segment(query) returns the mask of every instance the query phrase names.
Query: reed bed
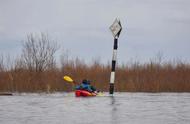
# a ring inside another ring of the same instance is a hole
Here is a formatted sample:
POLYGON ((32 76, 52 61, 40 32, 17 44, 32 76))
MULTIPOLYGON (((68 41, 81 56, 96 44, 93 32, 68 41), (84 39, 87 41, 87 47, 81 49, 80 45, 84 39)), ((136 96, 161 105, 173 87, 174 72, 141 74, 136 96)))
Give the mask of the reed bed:
MULTIPOLYGON (((54 58, 55 53, 59 48, 57 44, 51 40, 47 34, 42 33, 39 35, 35 35, 31 34, 27 36, 27 38, 23 44, 23 47, 21 56, 15 59, 9 56, 0 56, 0 92, 53 92, 64 91, 68 92, 74 90, 74 84, 67 83, 63 79, 63 75, 68 75, 72 77, 75 81, 80 83, 83 79, 87 79, 91 80, 93 85, 98 89, 102 91, 108 91, 111 68, 110 64, 101 64, 99 59, 95 59, 90 65, 85 63, 86 62, 78 58, 70 59, 68 54, 63 54, 61 57, 59 66, 56 66, 55 56, 54 58)), ((115 91, 124 92, 124 91, 129 92, 190 92, 190 64, 185 62, 178 61, 170 62, 162 62, 162 55, 158 54, 156 61, 151 61, 141 65, 138 61, 128 65, 129 64, 117 65, 116 70, 115 91)))
MULTIPOLYGON (((70 75, 76 82, 80 82, 84 79, 88 79, 92 81, 92 85, 94 85, 98 89, 102 91, 108 91, 109 85, 109 81, 111 69, 110 65, 100 64, 99 62, 95 62, 89 66, 89 65, 85 64, 82 60, 77 59, 75 60, 69 60, 63 64, 60 68, 56 67, 42 71, 38 72, 30 70, 26 68, 20 68, 13 65, 11 69, 7 70, 1 65, 0 76, 0 91, 3 92, 51 92, 64 91, 68 92, 73 90, 74 85, 66 82, 61 78, 65 75, 70 75)), ((116 72, 115 91, 122 92, 190 92, 190 64, 181 62, 177 63, 171 63, 159 64, 151 62, 146 64, 132 64, 131 66, 123 65, 117 65, 116 72)))

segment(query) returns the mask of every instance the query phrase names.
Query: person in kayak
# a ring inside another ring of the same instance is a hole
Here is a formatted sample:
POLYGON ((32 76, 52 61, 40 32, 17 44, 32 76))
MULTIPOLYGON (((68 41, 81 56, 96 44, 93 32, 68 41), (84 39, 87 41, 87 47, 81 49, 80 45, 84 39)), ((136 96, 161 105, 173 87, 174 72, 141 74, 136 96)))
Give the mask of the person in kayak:
POLYGON ((93 93, 91 92, 96 92, 96 88, 91 85, 91 81, 84 79, 81 84, 77 85, 75 89, 78 90, 83 90, 93 93))

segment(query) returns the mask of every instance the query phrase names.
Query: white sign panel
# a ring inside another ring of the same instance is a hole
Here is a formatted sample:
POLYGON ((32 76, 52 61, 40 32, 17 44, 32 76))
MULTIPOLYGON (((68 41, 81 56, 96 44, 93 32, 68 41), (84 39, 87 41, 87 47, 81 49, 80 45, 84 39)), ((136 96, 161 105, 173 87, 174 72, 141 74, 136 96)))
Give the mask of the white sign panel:
POLYGON ((119 35, 118 33, 120 32, 122 28, 119 20, 117 18, 112 25, 111 24, 110 29, 114 37, 114 38, 119 35))

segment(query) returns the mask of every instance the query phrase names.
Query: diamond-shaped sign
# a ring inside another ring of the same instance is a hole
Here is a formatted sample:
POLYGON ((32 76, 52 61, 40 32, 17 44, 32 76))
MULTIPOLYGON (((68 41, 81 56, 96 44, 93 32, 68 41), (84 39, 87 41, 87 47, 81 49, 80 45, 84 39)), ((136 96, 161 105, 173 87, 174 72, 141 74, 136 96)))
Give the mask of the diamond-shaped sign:
POLYGON ((111 29, 114 39, 116 36, 119 37, 119 35, 122 29, 120 21, 117 19, 116 18, 114 22, 110 27, 110 31, 111 29))

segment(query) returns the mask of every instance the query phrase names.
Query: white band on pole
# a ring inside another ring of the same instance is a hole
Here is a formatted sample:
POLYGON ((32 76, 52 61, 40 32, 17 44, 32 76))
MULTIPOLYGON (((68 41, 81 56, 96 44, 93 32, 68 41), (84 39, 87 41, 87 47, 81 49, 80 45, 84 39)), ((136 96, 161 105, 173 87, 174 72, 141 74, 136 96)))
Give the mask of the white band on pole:
POLYGON ((115 60, 116 62, 117 56, 117 49, 114 49, 113 52, 112 60, 115 60))
POLYGON ((115 72, 111 72, 110 81, 111 84, 114 84, 115 78, 115 72))

